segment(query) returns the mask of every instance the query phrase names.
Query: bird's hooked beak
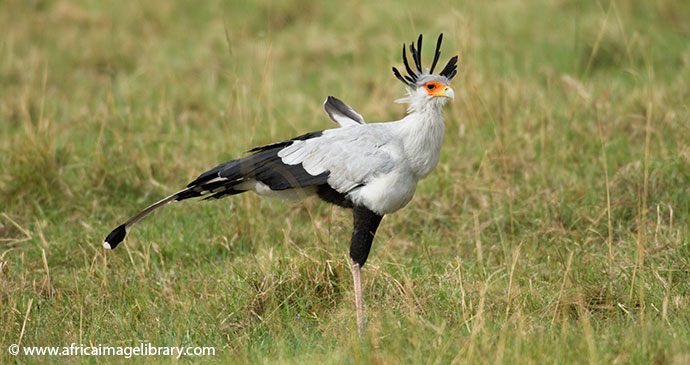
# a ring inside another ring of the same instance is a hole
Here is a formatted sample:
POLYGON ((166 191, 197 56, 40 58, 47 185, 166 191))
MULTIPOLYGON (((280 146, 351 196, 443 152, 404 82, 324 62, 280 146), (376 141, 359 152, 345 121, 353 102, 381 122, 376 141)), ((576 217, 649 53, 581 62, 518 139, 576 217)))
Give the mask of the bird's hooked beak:
POLYGON ((448 86, 446 86, 441 90, 443 91, 439 92, 438 96, 444 96, 449 98, 452 100, 454 100, 454 92, 452 88, 448 86))
POLYGON ((454 93, 453 89, 449 86, 436 83, 437 87, 432 90, 428 90, 428 95, 432 96, 433 97, 446 97, 452 99, 454 99, 454 93))

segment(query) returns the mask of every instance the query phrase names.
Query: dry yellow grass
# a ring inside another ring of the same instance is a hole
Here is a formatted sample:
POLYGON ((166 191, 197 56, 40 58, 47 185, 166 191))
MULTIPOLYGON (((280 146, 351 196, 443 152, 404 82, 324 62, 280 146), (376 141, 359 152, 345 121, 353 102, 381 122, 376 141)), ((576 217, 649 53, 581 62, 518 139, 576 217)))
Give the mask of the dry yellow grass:
MULTIPOLYGON (((58 360, 10 356, 8 346, 64 346, 74 343, 125 346, 147 341, 157 346, 215 346, 217 357, 190 360, 231 360, 239 362, 458 363, 638 362, 684 363, 688 360, 690 293, 688 213, 690 209, 690 86, 690 5, 682 1, 612 2, 545 1, 527 3, 512 1, 419 4, 411 2, 335 3, 289 2, 175 2, 11 1, 0 2, 0 323, 0 362, 58 360), (355 107, 369 122, 400 118, 405 108, 392 102, 404 93, 389 68, 399 64, 399 46, 422 33, 431 37, 445 33, 444 55, 460 54, 460 74, 453 80, 457 98, 446 112, 447 130, 441 163, 405 209, 384 219, 363 275, 369 319, 365 338, 357 339, 347 257, 350 213, 310 200, 295 207, 246 195, 214 203, 190 203, 168 207, 136 228, 120 251, 104 252, 100 243, 112 226, 145 205, 183 185, 205 169, 258 145, 333 126, 320 107, 326 95, 336 95, 355 107)), ((76 360, 103 362, 112 358, 84 358, 76 360)))

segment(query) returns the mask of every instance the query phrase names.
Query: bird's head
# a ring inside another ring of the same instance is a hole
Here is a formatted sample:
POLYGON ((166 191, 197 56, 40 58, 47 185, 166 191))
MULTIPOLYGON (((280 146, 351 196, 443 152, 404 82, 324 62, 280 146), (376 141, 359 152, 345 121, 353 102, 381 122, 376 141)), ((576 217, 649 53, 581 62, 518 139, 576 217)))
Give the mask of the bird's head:
POLYGON ((402 56, 407 75, 403 76, 395 67, 392 68, 394 75, 407 86, 408 97, 396 101, 409 104, 410 109, 415 110, 425 109, 430 106, 434 106, 439 107, 443 105, 450 99, 454 99, 454 94, 453 90, 450 86, 450 80, 457 74, 457 56, 452 57, 440 73, 436 74, 433 73, 440 56, 440 47, 442 42, 443 34, 440 34, 437 41, 435 53, 431 68, 423 70, 421 62, 422 34, 418 37, 416 48, 414 43, 409 44, 409 50, 413 58, 415 66, 415 71, 410 67, 407 57, 405 44, 403 44, 402 56))

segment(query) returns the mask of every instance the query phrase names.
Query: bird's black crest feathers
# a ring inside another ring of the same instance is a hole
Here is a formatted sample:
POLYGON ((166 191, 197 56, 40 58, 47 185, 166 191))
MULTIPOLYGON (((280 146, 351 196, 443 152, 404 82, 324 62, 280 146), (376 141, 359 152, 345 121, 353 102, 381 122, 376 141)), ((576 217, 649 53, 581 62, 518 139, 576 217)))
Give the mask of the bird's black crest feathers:
MULTIPOLYGON (((407 47, 403 43, 402 53, 403 63, 408 74, 409 75, 402 75, 396 67, 392 68, 394 75, 401 81, 410 87, 415 87, 418 79, 425 73, 422 67, 421 58, 422 40, 423 38, 421 34, 418 36, 416 48, 414 42, 409 44, 409 48, 412 58, 415 64, 415 70, 412 69, 409 64, 406 52, 407 47)), ((439 74, 451 80, 457 73, 457 61, 458 57, 454 55, 439 74)), ((440 56, 440 49, 442 42, 443 34, 440 34, 437 41, 434 58, 428 74, 432 74, 436 66, 440 56)))

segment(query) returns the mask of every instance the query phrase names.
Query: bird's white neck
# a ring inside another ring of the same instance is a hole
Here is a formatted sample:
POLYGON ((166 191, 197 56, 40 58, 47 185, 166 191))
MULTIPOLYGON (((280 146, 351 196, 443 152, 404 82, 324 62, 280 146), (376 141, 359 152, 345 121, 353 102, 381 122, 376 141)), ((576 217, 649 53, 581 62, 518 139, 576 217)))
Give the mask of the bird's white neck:
POLYGON ((399 122, 397 130, 400 136, 404 141, 404 148, 406 156, 417 179, 420 179, 428 175, 435 167, 439 161, 444 131, 444 121, 441 112, 444 103, 438 102, 425 102, 427 103, 410 104, 408 108, 408 115, 399 122))

